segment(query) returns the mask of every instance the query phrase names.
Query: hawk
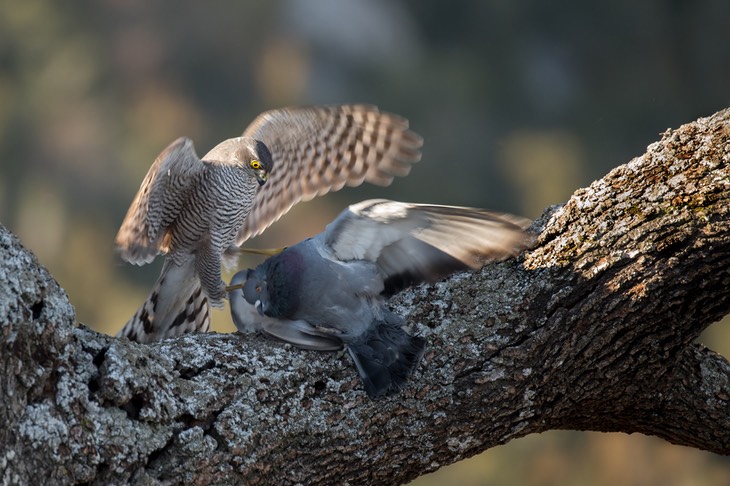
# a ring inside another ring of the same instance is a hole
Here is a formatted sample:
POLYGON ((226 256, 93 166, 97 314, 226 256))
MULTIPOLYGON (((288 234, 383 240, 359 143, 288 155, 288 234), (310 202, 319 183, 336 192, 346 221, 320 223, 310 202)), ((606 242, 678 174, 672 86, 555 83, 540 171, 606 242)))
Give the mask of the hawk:
POLYGON ((261 233, 297 203, 349 186, 357 186, 365 182, 387 187, 396 176, 405 176, 421 156, 422 138, 409 129, 407 120, 397 115, 380 112, 377 107, 366 105, 336 105, 277 109, 261 113, 239 137, 223 141, 200 159, 188 138, 177 139, 159 155, 150 168, 124 219, 115 241, 122 258, 133 264, 148 264, 158 255, 165 255, 163 269, 149 296, 118 334, 139 342, 149 342, 189 332, 208 332, 210 325, 209 305, 222 308, 226 285, 221 278, 221 264, 246 240, 261 233))

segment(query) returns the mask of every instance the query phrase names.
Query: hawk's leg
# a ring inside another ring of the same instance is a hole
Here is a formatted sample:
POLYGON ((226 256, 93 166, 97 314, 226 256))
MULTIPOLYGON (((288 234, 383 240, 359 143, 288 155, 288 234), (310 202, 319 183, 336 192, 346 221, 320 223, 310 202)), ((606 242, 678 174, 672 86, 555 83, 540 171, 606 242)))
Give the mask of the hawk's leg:
POLYGON ((223 308, 223 301, 225 294, 225 282, 221 279, 222 250, 213 247, 213 245, 204 245, 198 251, 196 255, 195 262, 196 272, 200 279, 202 287, 208 298, 211 306, 219 308, 223 308))

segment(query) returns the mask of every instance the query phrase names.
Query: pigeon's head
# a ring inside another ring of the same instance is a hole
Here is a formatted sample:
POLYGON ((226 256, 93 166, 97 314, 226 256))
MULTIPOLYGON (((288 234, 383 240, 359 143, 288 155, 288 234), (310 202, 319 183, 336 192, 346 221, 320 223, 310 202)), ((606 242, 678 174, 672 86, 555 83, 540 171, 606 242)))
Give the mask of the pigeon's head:
POLYGON ((250 270, 243 270, 236 273, 231 280, 228 292, 232 319, 238 331, 243 332, 253 332, 261 329, 261 316, 256 310, 254 304, 249 302, 244 298, 243 287, 247 280, 247 276, 250 270))
POLYGON ((254 305, 260 315, 264 315, 269 308, 270 302, 265 274, 257 269, 252 270, 248 269, 246 276, 246 282, 242 289, 244 298, 249 304, 254 305))

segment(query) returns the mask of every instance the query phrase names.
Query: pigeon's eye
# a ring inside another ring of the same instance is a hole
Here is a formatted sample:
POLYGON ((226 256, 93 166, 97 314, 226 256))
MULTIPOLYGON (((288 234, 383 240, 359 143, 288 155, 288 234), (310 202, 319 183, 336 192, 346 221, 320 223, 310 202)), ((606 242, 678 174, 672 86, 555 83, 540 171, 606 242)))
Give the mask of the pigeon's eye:
POLYGON ((258 284, 255 288, 255 290, 257 293, 261 293, 262 289, 263 288, 259 285, 258 284))
POLYGON ((254 170, 258 170, 262 168, 262 165, 260 161, 256 160, 252 160, 250 163, 250 167, 254 169, 254 170))

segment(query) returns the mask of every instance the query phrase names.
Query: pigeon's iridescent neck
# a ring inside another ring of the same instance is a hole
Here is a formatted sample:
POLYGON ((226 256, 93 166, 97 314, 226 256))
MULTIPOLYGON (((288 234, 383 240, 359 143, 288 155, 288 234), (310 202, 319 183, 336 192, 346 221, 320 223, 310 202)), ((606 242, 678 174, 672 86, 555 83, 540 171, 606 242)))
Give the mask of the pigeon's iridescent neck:
POLYGON ((302 290, 303 280, 304 260, 301 254, 297 251, 296 247, 292 247, 273 257, 264 262, 269 302, 269 309, 266 313, 271 317, 292 317, 298 309, 302 290))

